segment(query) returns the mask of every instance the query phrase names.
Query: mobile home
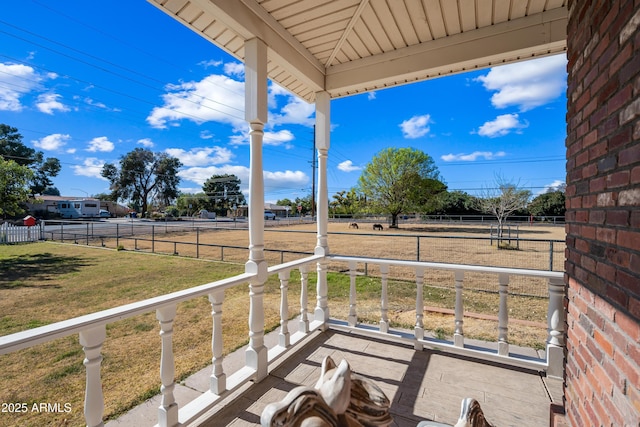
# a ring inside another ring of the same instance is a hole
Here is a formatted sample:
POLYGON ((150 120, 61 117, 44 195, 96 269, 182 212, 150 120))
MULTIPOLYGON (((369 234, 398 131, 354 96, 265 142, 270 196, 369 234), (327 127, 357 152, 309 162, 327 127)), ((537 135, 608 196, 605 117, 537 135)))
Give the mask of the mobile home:
POLYGON ((57 202, 57 211, 62 218, 74 219, 81 218, 97 218, 100 214, 100 201, 95 199, 85 200, 82 199, 78 200, 65 200, 57 202))

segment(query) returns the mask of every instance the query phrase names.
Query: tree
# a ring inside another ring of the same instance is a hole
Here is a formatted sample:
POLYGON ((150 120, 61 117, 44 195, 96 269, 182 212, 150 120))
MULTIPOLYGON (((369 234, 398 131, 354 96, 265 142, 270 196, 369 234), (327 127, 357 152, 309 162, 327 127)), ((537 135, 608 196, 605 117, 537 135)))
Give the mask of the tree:
POLYGON ((483 212, 495 215, 498 222, 498 238, 500 239, 503 234, 504 223, 510 214, 526 207, 531 195, 531 191, 519 188, 518 183, 509 182, 500 176, 496 176, 495 185, 495 189, 488 189, 483 192, 482 197, 478 199, 479 207, 483 212))
POLYGON ((208 197, 208 210, 215 212, 219 215, 226 216, 227 212, 232 209, 234 205, 238 206, 246 204, 244 196, 240 189, 241 180, 236 175, 230 174, 225 174, 221 175, 214 175, 207 180, 203 186, 203 191, 208 197))
POLYGON ((59 190, 55 187, 46 187, 42 193, 42 195, 60 196, 61 195, 59 190))
POLYGON ((363 196, 358 194, 355 188, 353 188, 348 191, 344 190, 338 192, 332 196, 333 199, 330 203, 330 207, 333 211, 334 214, 351 216, 359 212, 363 205, 363 196))
POLYGON ((565 204, 565 195, 563 191, 553 191, 544 193, 537 196, 529 203, 528 208, 530 214, 536 216, 564 216, 566 211, 565 204))
POLYGON ((149 204, 154 202, 163 206, 168 206, 172 200, 179 196, 177 187, 180 181, 178 170, 182 165, 179 160, 164 153, 154 153, 149 150, 141 148, 137 148, 121 157, 119 168, 111 163, 106 163, 103 167, 101 175, 109 180, 112 200, 130 200, 132 205, 140 208, 143 214, 148 212, 149 204))
POLYGON ((0 124, 0 155, 6 160, 14 160, 18 165, 25 166, 31 169, 33 173, 29 183, 31 194, 43 194, 47 188, 53 186, 52 178, 58 175, 61 169, 60 161, 56 158, 44 158, 44 154, 26 146, 22 143, 22 136, 18 133, 18 129, 4 124, 0 124))
POLYGON ((463 191, 457 190, 451 192, 447 191, 440 193, 435 199, 434 208, 432 213, 440 215, 472 215, 480 213, 478 209, 478 203, 475 197, 463 191))
POLYGON ((293 212, 297 212, 297 206, 301 206, 300 216, 301 215, 307 215, 305 214, 310 213, 314 210, 312 208, 313 198, 312 194, 310 194, 302 198, 298 197, 297 196, 294 203, 295 205, 295 211, 293 212))
POLYGON ((446 186, 441 180, 439 172, 432 158, 422 151, 411 148, 388 148, 375 155, 371 161, 365 167, 359 179, 359 189, 378 210, 391 215, 392 222, 390 227, 397 228, 397 218, 400 213, 422 211, 435 195, 446 190, 446 186))
POLYGON ((180 212, 180 215, 189 215, 193 216, 198 213, 203 209, 209 209, 208 201, 208 197, 205 193, 201 192, 196 194, 186 193, 181 193, 176 201, 176 206, 180 212))
POLYGON ((0 213, 3 217, 10 216, 16 216, 24 212, 21 205, 28 200, 30 192, 29 188, 29 184, 33 178, 33 171, 26 166, 23 166, 12 160, 5 160, 0 157, 0 213))

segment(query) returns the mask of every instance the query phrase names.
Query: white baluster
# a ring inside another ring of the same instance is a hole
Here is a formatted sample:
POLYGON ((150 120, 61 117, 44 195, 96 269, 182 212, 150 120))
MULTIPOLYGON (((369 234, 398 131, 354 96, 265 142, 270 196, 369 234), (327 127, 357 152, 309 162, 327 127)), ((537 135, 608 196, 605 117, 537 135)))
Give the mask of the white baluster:
POLYGON ((565 341, 564 337, 565 327, 565 312, 564 308, 565 286, 563 278, 550 278, 548 281, 549 297, 548 320, 548 336, 546 353, 548 366, 547 375, 550 376, 562 378, 563 374, 564 353, 565 341))
POLYGON ((415 337, 414 350, 422 350, 424 346, 420 341, 424 339, 424 326, 423 322, 424 314, 424 297, 423 295, 424 291, 423 287, 424 283, 424 267, 416 267, 416 312, 415 337))
POLYGON ((508 356, 509 352, 508 333, 508 307, 507 302, 508 294, 509 274, 500 273, 499 276, 499 322, 498 329, 499 333, 498 342, 498 354, 504 356, 508 356))
POLYGON ((160 406, 158 409, 158 424, 162 427, 169 427, 178 425, 178 405, 175 400, 173 392, 175 387, 175 370, 172 338, 173 332, 173 323, 176 313, 177 305, 170 305, 156 310, 156 317, 160 325, 160 333, 162 349, 161 351, 160 372, 160 376, 162 384, 161 389, 162 398, 160 406))
POLYGON ((388 278, 389 266, 386 264, 380 264, 381 282, 381 313, 380 328, 380 332, 387 333, 389 329, 388 313, 388 278))
POLYGON ((309 332, 309 323, 307 306, 308 304, 308 266, 303 264, 299 269, 301 276, 301 283, 300 306, 299 331, 305 333, 305 334, 309 332))
POLYGON ((266 377, 268 373, 267 365, 268 361, 268 352, 264 342, 264 282, 256 281, 258 282, 251 281, 249 288, 250 303, 249 312, 249 345, 245 353, 247 366, 255 370, 256 374, 256 380, 260 381, 266 377))
POLYGON ((281 298, 280 312, 281 320, 280 330, 279 337, 279 344, 281 347, 288 348, 290 345, 290 334, 288 330, 288 285, 290 274, 289 270, 278 274, 280 282, 281 298))
POLYGON ((222 364, 223 358, 223 340, 222 317, 222 305, 224 301, 224 290, 207 295, 212 307, 212 321, 213 325, 212 340, 212 363, 213 367, 210 379, 210 389, 212 393, 219 395, 226 390, 226 374, 224 373, 222 364))
POLYGON ((455 276, 455 321, 454 342, 454 346, 459 347, 464 347, 464 336, 463 327, 464 319, 463 289, 464 271, 455 271, 454 278, 455 276))
POLYGON ((348 324, 353 327, 357 325, 356 297, 356 280, 357 266, 357 262, 353 261, 349 261, 350 290, 349 297, 349 307, 348 324))
POLYGON ((325 258, 317 263, 317 274, 316 297, 316 305, 314 313, 314 320, 324 322, 323 326, 321 328, 322 330, 326 330, 328 326, 326 322, 329 320, 328 295, 327 275, 328 263, 324 260, 327 258, 325 258))
POLYGON ((101 349, 106 337, 106 327, 103 325, 90 329, 81 331, 79 335, 79 340, 85 354, 84 364, 86 368, 86 383, 84 409, 85 420, 88 427, 100 427, 104 425, 102 419, 104 408, 104 398, 102 389, 100 372, 102 359, 101 353, 101 349))

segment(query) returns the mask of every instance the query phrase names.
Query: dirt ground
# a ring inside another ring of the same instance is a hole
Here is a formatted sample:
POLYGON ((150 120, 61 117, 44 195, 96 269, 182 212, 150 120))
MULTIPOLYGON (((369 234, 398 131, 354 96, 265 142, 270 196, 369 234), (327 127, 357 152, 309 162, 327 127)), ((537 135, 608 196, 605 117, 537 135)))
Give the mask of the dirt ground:
MULTIPOLYGON (((330 222, 329 227, 329 247, 331 255, 338 255, 488 266, 560 271, 564 269, 565 232, 563 226, 538 225, 526 225, 512 226, 510 235, 500 244, 495 239, 491 240, 489 224, 434 223, 430 224, 403 224, 399 229, 374 231, 371 223, 359 223, 359 229, 350 228, 347 222, 330 222)), ((150 241, 149 236, 137 236, 133 238, 120 238, 119 243, 123 249, 149 251, 239 263, 246 263, 249 237, 247 229, 200 228, 197 233, 193 230, 164 234, 156 233, 154 242, 150 241)), ((316 224, 272 225, 265 229, 265 257, 270 265, 291 261, 312 253, 316 244, 316 224)), ((547 296, 547 286, 544 280, 515 276, 509 288, 511 292, 543 297, 547 296)), ((465 278, 465 288, 497 291, 496 276, 477 273, 468 273, 465 278)), ((429 270, 424 281, 435 286, 453 287, 453 272, 444 270, 429 270)), ((391 267, 390 278, 415 280, 415 270, 401 267, 391 267)), ((358 264, 358 273, 375 276, 379 275, 378 266, 362 262, 358 264)), ((346 263, 333 262, 328 267, 333 271, 347 271, 346 263)), ((106 245, 115 247, 115 242, 107 240, 106 245)))

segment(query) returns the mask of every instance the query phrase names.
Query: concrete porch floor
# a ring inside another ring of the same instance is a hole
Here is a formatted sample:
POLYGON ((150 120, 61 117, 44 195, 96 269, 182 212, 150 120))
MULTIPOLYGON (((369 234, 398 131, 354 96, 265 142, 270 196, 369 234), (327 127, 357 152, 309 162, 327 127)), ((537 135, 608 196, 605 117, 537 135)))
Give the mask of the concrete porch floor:
MULTIPOLYGON (((550 404, 562 405, 562 380, 547 378, 541 373, 453 355, 435 350, 415 351, 411 346, 332 329, 325 332, 316 332, 272 366, 268 377, 256 384, 250 383, 223 400, 194 424, 202 427, 241 426, 259 426, 262 410, 267 404, 283 399, 290 390, 300 385, 314 386, 320 374, 320 365, 325 356, 330 355, 338 364, 343 358, 348 361, 353 371, 374 381, 385 393, 390 401, 395 427, 415 427, 419 421, 430 420, 455 425, 460 411, 460 404, 463 398, 472 397, 479 401, 489 422, 496 426, 550 426, 550 404)), ((156 425, 160 397, 156 396, 119 418, 106 423, 107 427, 156 425)), ((210 366, 177 385, 175 391, 176 399, 181 406, 207 390, 211 371, 210 366)), ((244 347, 226 357, 223 362, 225 372, 230 373, 244 366, 244 347)), ((277 330, 265 336, 265 343, 269 348, 277 344, 277 330)), ((288 323, 295 328, 295 322, 288 323)))

